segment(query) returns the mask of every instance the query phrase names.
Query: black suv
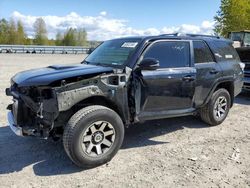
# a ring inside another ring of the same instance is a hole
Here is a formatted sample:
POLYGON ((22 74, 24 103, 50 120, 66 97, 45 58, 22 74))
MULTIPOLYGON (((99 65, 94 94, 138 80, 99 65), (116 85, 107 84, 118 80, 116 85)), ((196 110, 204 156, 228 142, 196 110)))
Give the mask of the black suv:
POLYGON ((11 87, 6 89, 6 94, 13 97, 13 103, 8 106, 8 119, 11 129, 19 136, 36 136, 44 138, 58 138, 63 137, 63 143, 67 154, 77 166, 94 166, 102 164, 112 159, 122 144, 124 136, 124 127, 139 122, 150 120, 199 114, 202 120, 209 125, 217 125, 223 122, 233 104, 235 96, 240 93, 243 85, 243 72, 240 66, 240 61, 231 41, 217 37, 196 35, 179 36, 175 35, 159 35, 161 36, 133 37, 110 40, 102 43, 81 63, 74 65, 57 65, 22 72, 15 75, 11 80, 11 87))

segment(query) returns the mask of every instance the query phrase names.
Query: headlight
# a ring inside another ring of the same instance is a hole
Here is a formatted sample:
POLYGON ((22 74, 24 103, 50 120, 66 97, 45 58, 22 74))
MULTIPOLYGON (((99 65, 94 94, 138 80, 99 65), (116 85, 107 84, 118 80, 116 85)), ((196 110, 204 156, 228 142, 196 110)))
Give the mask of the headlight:
POLYGON ((23 94, 28 94, 29 88, 27 87, 20 87, 19 90, 20 93, 23 94))

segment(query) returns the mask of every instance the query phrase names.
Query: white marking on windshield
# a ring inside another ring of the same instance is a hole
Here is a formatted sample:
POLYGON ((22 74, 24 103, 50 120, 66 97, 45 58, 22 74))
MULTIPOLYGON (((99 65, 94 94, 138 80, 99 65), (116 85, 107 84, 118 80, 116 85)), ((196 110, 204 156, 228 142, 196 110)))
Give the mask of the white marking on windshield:
POLYGON ((225 55, 225 58, 228 59, 232 59, 233 57, 233 55, 225 55))
POLYGON ((123 43, 124 44, 120 47, 129 48, 135 48, 137 46, 138 42, 127 42, 123 43))

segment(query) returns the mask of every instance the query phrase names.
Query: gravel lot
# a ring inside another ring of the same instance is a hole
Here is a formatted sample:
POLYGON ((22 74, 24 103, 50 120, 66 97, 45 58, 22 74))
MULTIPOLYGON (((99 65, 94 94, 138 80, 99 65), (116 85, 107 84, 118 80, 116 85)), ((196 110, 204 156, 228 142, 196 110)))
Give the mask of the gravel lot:
POLYGON ((126 130, 125 140, 122 148, 110 163, 93 169, 80 169, 73 165, 64 152, 62 143, 32 138, 21 138, 14 135, 7 126, 6 113, 5 107, 11 102, 10 98, 5 96, 5 88, 9 86, 9 79, 17 72, 22 70, 54 64, 73 63, 79 62, 83 59, 83 55, 64 55, 0 54, 0 151, 0 187, 104 187, 250 187, 250 94, 241 94, 236 100, 236 102, 225 122, 217 127, 208 127, 198 119, 192 117, 176 118, 158 121, 154 121, 139 125, 133 126, 126 130))

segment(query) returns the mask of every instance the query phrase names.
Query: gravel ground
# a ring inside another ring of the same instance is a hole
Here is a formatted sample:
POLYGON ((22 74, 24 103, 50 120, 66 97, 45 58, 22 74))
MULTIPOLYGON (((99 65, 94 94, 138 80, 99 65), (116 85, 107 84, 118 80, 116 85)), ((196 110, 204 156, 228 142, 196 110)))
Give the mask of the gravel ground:
POLYGON ((140 125, 136 125, 127 129, 123 146, 111 162, 105 165, 91 169, 80 169, 73 165, 66 155, 61 142, 55 142, 48 140, 41 140, 33 138, 23 138, 15 136, 7 126, 6 113, 5 107, 12 100, 4 95, 5 88, 9 86, 9 79, 17 72, 27 69, 46 66, 52 64, 73 63, 79 62, 83 59, 83 55, 36 55, 26 54, 22 55, 12 54, 0 54, 0 156, 0 187, 104 187, 250 187, 250 94, 242 94, 236 99, 234 107, 231 110, 228 117, 224 123, 216 127, 208 127, 198 119, 192 117, 176 118, 157 121, 151 121, 140 125))

